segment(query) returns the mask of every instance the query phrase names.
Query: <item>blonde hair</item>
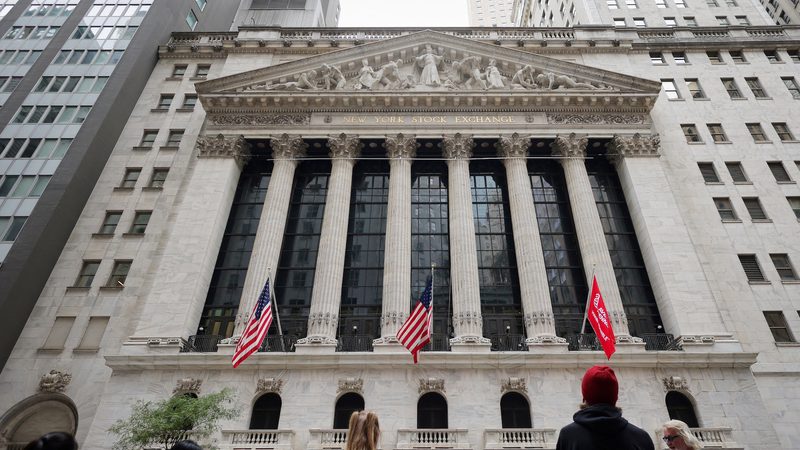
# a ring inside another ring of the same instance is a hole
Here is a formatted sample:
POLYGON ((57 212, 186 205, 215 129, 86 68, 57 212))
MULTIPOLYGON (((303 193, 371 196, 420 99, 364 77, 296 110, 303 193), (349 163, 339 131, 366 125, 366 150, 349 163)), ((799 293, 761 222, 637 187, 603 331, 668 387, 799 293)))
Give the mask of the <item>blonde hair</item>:
POLYGON ((347 438, 345 450, 376 450, 378 446, 378 442, 380 435, 379 421, 377 415, 371 411, 356 411, 351 414, 350 418, 347 438))
POLYGON ((687 446, 693 450, 700 450, 703 448, 702 444, 691 432, 689 426, 685 422, 678 420, 672 420, 665 422, 662 426, 662 432, 668 428, 675 429, 682 438, 687 446))

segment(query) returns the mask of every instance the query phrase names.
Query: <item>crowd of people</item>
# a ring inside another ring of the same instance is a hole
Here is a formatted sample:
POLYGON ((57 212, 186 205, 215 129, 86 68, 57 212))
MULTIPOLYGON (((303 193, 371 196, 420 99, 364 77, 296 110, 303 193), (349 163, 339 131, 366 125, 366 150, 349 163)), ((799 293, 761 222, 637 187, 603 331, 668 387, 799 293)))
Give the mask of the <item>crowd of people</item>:
MULTIPOLYGON (((556 450, 656 450, 648 433, 623 418, 621 408, 617 407, 619 387, 615 372, 609 366, 595 366, 587 370, 582 380, 581 389, 583 400, 578 410, 573 416, 573 422, 560 430, 556 450)), ((371 411, 355 411, 350 418, 345 450, 378 450, 380 437, 380 428, 377 415, 371 411)), ((680 420, 670 420, 663 424, 661 431, 663 441, 670 450, 702 450, 702 443, 692 434, 688 425, 680 420)), ((78 444, 72 435, 62 432, 52 432, 44 435, 28 444, 23 450, 78 450, 78 444)), ((202 450, 202 447, 192 440, 184 440, 175 444, 170 450, 202 450)))

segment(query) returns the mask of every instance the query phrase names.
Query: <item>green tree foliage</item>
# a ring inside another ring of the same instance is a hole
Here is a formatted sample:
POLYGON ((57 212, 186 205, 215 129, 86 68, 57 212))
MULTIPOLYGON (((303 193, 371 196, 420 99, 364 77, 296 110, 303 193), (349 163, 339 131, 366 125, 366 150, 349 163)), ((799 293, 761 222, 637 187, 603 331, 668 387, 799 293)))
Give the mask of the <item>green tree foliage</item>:
POLYGON ((146 447, 162 446, 167 450, 176 442, 187 438, 187 432, 191 431, 189 439, 198 440, 208 437, 216 428, 219 420, 236 418, 239 411, 232 407, 234 398, 233 391, 227 388, 221 391, 196 398, 184 395, 179 395, 157 402, 148 402, 140 401, 134 404, 130 417, 118 421, 108 430, 119 437, 113 448, 119 450, 139 450, 146 447))

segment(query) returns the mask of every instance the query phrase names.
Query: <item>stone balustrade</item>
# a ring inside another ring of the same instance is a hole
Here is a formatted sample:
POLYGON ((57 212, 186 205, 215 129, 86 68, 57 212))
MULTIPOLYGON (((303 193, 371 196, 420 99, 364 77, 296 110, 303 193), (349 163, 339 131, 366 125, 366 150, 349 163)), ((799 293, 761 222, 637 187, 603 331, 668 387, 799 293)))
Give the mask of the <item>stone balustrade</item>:
POLYGON ((691 431, 701 442, 706 449, 716 448, 729 449, 743 449, 743 446, 739 445, 733 440, 732 429, 727 427, 705 427, 703 428, 692 428, 691 431))
POLYGON ((290 450, 293 446, 294 432, 290 430, 222 430, 222 439, 218 447, 223 450, 254 450, 259 449, 290 450))
POLYGON ((310 436, 308 444, 308 449, 311 450, 334 449, 343 449, 345 445, 347 437, 347 430, 341 429, 310 429, 309 432, 310 436))
POLYGON ((507 428, 505 429, 486 429, 484 432, 484 450, 519 449, 556 449, 556 429, 550 429, 516 428, 518 429, 507 428))
POLYGON ((470 445, 468 441, 468 430, 464 429, 400 429, 397 433, 397 440, 396 449, 440 449, 444 448, 455 449, 470 449, 470 445))

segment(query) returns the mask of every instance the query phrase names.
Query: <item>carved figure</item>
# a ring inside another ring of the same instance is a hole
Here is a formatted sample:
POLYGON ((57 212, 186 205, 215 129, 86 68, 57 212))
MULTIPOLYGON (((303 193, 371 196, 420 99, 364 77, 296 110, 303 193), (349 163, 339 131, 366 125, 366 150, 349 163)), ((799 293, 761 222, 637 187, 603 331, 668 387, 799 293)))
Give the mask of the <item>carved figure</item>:
POLYGON ((40 378, 39 389, 40 392, 51 392, 60 393, 64 392, 67 386, 71 382, 72 375, 67 373, 56 370, 51 370, 49 373, 45 374, 40 378))
POLYGON ((338 90, 344 88, 346 80, 339 67, 323 64, 320 70, 322 74, 322 81, 326 90, 338 90))
POLYGON ((375 73, 371 67, 370 67, 367 59, 362 59, 362 67, 359 71, 358 79, 355 87, 358 89, 372 89, 373 84, 378 80, 375 73))
POLYGON ((300 74, 296 82, 292 81, 288 82, 275 84, 267 83, 264 87, 259 87, 268 90, 286 90, 290 91, 307 90, 311 90, 318 89, 317 71, 312 69, 307 72, 300 74))
POLYGON ((402 58, 395 61, 391 61, 380 68, 376 75, 380 77, 379 81, 382 87, 386 89, 405 89, 411 87, 413 84, 413 78, 409 76, 408 78, 404 79, 401 76, 399 67, 402 63, 402 58))
POLYGON ((535 82, 536 72, 534 68, 530 65, 526 65, 515 73, 512 79, 511 83, 513 87, 521 87, 527 89, 534 89, 537 87, 535 82))
POLYGON ((441 80, 439 76, 439 67, 441 66, 443 58, 433 53, 432 47, 430 45, 426 45, 425 52, 416 58, 416 66, 422 71, 419 75, 419 83, 429 86, 438 86, 441 84, 441 80))
POLYGON ((504 79, 496 65, 495 59, 491 59, 489 63, 484 72, 484 76, 489 89, 497 89, 505 87, 504 79))
POLYGON ((454 83, 456 87, 461 88, 473 89, 477 87, 486 90, 487 86, 480 71, 480 59, 474 56, 467 56, 461 60, 453 62, 453 70, 455 77, 454 83))
POLYGON ((535 77, 536 84, 541 88, 549 89, 553 90, 561 88, 564 89, 588 89, 595 90, 600 88, 588 83, 578 82, 566 75, 557 75, 551 72, 549 72, 540 74, 535 77))

